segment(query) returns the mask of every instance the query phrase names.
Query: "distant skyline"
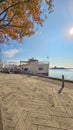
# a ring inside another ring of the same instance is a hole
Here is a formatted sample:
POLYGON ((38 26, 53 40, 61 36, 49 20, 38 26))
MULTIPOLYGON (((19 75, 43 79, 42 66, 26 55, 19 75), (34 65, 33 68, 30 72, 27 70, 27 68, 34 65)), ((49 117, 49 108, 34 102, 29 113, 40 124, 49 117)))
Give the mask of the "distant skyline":
POLYGON ((73 0, 64 0, 58 1, 60 0, 54 0, 54 12, 49 14, 47 19, 44 23, 42 27, 38 27, 38 29, 36 33, 33 36, 25 38, 24 39, 22 44, 20 44, 16 41, 10 41, 10 44, 0 44, 0 48, 2 48, 2 53, 3 61, 8 60, 6 61, 13 60, 17 61, 21 60, 25 60, 33 57, 39 59, 39 60, 43 60, 47 61, 48 60, 47 57, 49 57, 50 65, 50 67, 56 66, 65 67, 73 67, 73 36, 72 32, 73 24, 73 0))

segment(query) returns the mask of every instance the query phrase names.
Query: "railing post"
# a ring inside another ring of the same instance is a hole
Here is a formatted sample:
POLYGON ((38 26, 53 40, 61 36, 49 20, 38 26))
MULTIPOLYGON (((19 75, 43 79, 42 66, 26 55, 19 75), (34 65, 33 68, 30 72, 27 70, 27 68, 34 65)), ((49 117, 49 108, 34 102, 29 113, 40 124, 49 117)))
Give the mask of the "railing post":
POLYGON ((64 75, 62 75, 62 86, 58 92, 59 93, 61 93, 64 87, 64 75))
POLYGON ((62 75, 62 89, 64 86, 64 75, 62 75))

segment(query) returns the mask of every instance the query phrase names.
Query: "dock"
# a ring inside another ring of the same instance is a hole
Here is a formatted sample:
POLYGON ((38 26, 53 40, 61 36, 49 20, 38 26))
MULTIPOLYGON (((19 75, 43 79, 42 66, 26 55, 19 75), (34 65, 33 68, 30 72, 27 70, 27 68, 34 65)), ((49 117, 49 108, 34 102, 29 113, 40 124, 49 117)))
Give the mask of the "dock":
POLYGON ((22 74, 0 74, 0 130, 73 130, 73 83, 67 82, 65 82, 65 86, 61 93, 59 94, 58 92, 61 87, 61 81, 59 81, 47 78, 35 76, 31 76, 22 74))

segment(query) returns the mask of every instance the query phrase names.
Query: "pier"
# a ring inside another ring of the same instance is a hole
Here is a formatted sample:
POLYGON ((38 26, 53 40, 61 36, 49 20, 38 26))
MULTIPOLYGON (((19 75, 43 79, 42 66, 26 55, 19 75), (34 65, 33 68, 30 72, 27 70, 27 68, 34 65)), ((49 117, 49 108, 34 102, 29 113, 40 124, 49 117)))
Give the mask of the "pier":
POLYGON ((64 82, 64 88, 60 94, 58 92, 61 87, 62 83, 61 81, 47 78, 35 76, 22 75, 18 74, 0 74, 0 130, 73 130, 73 83, 68 82, 64 82))

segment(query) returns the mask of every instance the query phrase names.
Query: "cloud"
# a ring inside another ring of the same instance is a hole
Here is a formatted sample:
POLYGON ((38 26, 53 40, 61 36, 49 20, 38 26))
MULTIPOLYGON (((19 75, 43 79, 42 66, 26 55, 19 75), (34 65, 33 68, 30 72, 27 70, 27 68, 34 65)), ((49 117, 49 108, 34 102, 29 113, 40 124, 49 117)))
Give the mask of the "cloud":
POLYGON ((14 57, 15 54, 20 52, 21 50, 16 49, 12 49, 4 52, 5 56, 10 58, 14 57))

